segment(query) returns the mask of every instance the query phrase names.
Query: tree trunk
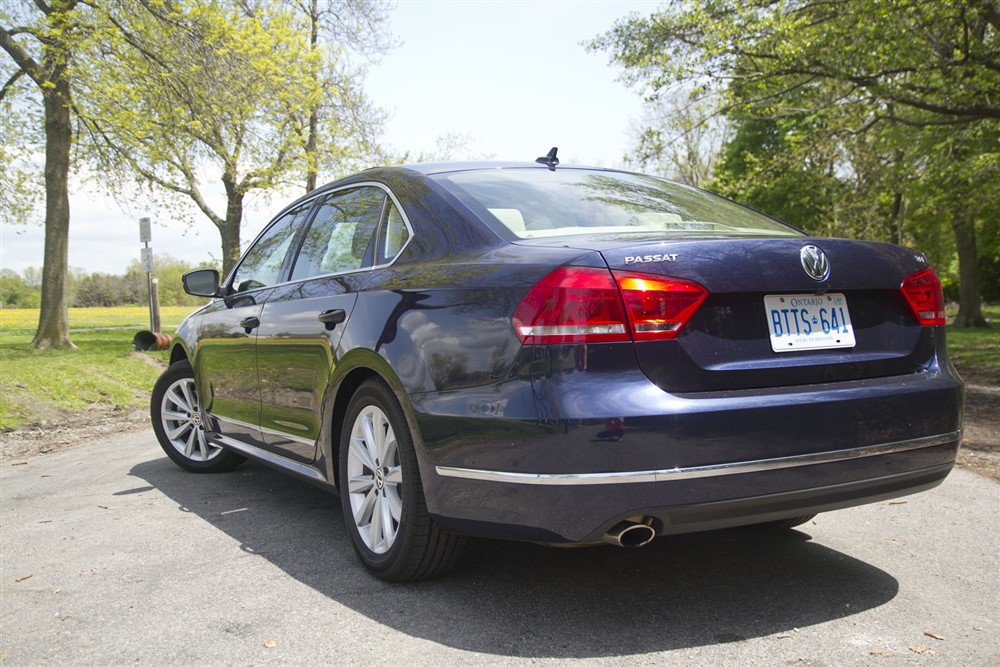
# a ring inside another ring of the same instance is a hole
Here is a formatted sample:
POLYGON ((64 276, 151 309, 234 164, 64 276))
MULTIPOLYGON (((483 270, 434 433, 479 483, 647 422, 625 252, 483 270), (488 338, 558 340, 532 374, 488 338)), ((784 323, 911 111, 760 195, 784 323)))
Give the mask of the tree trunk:
POLYGON ((224 176, 223 180, 227 195, 227 207, 225 220, 219 228, 222 244, 223 266, 223 276, 227 275, 240 259, 240 237, 243 209, 243 201, 244 193, 237 188, 233 180, 224 176))
POLYGON ((311 192, 316 189, 318 179, 317 160, 318 126, 319 124, 318 111, 315 107, 310 113, 307 143, 305 148, 306 156, 306 193, 311 192))
MULTIPOLYGON (((319 126, 319 100, 310 110, 305 151, 306 163, 306 193, 311 192, 316 189, 318 180, 317 153, 319 126)), ((312 0, 310 8, 310 48, 314 53, 318 50, 319 13, 318 0, 312 0)))
POLYGON ((952 216, 951 225, 955 235, 959 266, 959 296, 960 304, 958 313, 953 323, 958 328, 989 327, 982 313, 980 290, 975 222, 971 214, 963 209, 959 209, 952 216))
POLYGON ((890 218, 891 242, 901 246, 903 242, 902 207, 903 197, 902 193, 897 191, 893 195, 890 218))
POLYGON ((68 79, 62 77, 52 81, 54 88, 43 93, 45 117, 46 147, 45 177, 46 205, 44 259, 42 276, 40 316, 38 328, 31 346, 37 348, 75 348, 69 337, 67 292, 68 258, 68 246, 70 211, 68 185, 72 139, 72 128, 70 110, 70 85, 68 79))

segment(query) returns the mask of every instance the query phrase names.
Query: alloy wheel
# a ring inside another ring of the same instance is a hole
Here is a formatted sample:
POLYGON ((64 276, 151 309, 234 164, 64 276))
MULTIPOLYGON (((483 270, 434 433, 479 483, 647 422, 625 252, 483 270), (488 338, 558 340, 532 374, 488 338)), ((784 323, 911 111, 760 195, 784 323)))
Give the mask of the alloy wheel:
POLYGON ((172 382, 165 393, 161 405, 160 417, 164 433, 175 450, 186 458, 193 461, 208 461, 216 457, 223 449, 208 442, 202 422, 197 392, 193 378, 185 377, 172 382))
POLYGON ((376 405, 367 405, 358 414, 351 429, 347 459, 348 492, 351 510, 358 534, 368 549, 376 554, 384 554, 392 547, 398 534, 402 512, 402 472, 395 433, 387 415, 376 405))

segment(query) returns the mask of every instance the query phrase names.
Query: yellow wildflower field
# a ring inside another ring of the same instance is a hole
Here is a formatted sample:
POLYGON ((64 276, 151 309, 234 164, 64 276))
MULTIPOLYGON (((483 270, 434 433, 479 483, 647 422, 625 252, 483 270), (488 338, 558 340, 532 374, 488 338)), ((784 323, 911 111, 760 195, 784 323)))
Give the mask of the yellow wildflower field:
MULTIPOLYGON (((109 327, 138 328, 149 328, 149 307, 139 306, 122 306, 120 307, 88 308, 69 308, 69 329, 88 329, 109 327)), ((39 309, 3 308, 0 312, 0 332, 33 332, 37 328, 39 317, 39 309)), ((184 317, 196 308, 188 306, 161 307, 161 325, 164 330, 170 330, 176 327, 184 317)))

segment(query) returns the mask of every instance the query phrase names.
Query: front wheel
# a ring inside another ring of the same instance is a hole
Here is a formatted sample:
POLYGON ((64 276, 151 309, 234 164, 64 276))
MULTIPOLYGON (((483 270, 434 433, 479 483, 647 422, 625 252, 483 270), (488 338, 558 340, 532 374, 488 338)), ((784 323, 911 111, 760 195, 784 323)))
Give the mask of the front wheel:
POLYGON ((246 458, 208 442, 203 424, 199 399, 191 365, 186 359, 173 364, 164 371, 154 386, 151 399, 151 417, 155 435, 166 454, 180 467, 191 472, 211 473, 228 471, 241 464, 246 458))
POLYGON ((350 401, 341 435, 339 480, 342 508, 347 529, 360 560, 371 573, 382 580, 398 582, 428 578, 446 573, 458 563, 464 550, 465 539, 440 530, 433 522, 427 510, 412 439, 403 411, 389 387, 379 379, 371 379, 362 384, 350 401))

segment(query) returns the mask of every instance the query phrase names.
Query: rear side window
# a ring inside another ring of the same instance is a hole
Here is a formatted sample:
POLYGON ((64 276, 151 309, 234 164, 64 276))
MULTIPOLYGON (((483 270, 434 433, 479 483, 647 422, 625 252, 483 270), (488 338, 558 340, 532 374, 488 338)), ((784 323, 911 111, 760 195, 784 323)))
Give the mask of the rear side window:
POLYGON ((386 214, 379 234, 377 264, 388 264, 402 251, 410 237, 410 232, 403 217, 394 202, 390 199, 387 203, 386 214))
POLYGON ((585 234, 655 234, 667 237, 696 236, 802 236, 801 232, 732 201, 697 189, 657 178, 620 172, 566 168, 553 171, 546 169, 499 169, 445 173, 431 176, 488 222, 501 226, 518 237, 524 239, 585 234))
POLYGON ((384 191, 375 187, 362 187, 334 193, 322 202, 300 250, 291 277, 293 281, 326 274, 346 272, 372 266, 374 252, 373 243, 375 232, 382 216, 386 195, 384 191))

